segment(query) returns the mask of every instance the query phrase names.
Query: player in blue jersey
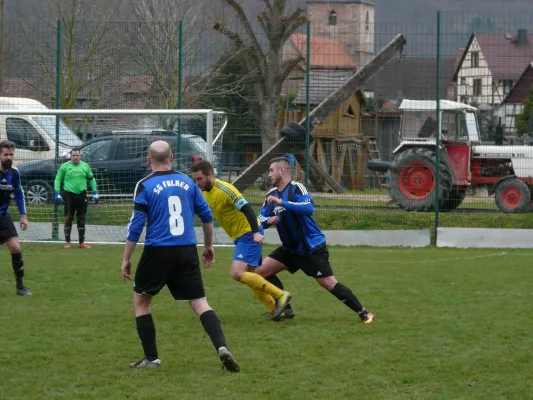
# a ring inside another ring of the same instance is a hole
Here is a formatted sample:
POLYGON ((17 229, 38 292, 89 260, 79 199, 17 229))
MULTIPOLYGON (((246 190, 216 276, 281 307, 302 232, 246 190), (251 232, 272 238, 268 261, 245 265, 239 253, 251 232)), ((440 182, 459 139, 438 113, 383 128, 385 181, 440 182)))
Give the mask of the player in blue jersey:
POLYGON ((263 262, 257 272, 265 277, 272 275, 284 270, 294 273, 300 269, 307 275, 316 279, 317 283, 358 314, 362 322, 367 324, 375 321, 374 315, 365 309, 351 290, 336 280, 329 259, 329 254, 324 235, 321 231, 312 217, 315 209, 313 199, 303 184, 292 181, 290 164, 287 158, 281 157, 270 160, 269 178, 275 187, 267 193, 265 202, 258 217, 265 229, 275 224, 277 229, 282 245, 271 253, 263 262))
POLYGON ((1 174, 0 181, 0 244, 6 244, 11 254, 13 268, 16 280, 16 294, 22 296, 31 296, 32 294, 30 290, 24 286, 23 282, 24 272, 24 265, 18 238, 18 234, 9 212, 8 208, 13 194, 20 216, 20 227, 23 231, 27 229, 29 225, 26 213, 24 194, 21 186, 18 168, 12 167, 15 149, 15 144, 7 140, 0 141, 0 170, 1 174))
POLYGON ((213 218, 208 206, 196 184, 187 176, 171 169, 172 155, 169 143, 162 141, 155 141, 149 148, 148 162, 152 169, 152 174, 137 183, 134 196, 134 209, 128 228, 128 233, 122 263, 122 275, 125 280, 131 280, 131 257, 146 222, 146 236, 144 249, 135 274, 133 300, 137 330, 145 355, 141 361, 129 365, 133 368, 156 368, 160 366, 156 342, 156 331, 150 308, 152 298, 166 285, 175 300, 188 301, 193 312, 198 316, 203 327, 210 338, 224 367, 232 372, 239 372, 239 367, 232 354, 228 349, 219 319, 206 300, 196 245, 197 241, 194 229, 194 214, 198 215, 202 223, 204 238, 203 261, 206 268, 214 263, 214 251, 212 243, 213 231, 213 218))

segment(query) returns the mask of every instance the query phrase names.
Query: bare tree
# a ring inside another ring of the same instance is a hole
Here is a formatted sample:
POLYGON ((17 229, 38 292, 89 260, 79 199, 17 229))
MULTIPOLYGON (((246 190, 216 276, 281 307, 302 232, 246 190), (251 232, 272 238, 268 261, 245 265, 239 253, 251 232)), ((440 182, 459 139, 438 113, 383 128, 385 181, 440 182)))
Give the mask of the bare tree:
POLYGON ((176 108, 178 101, 178 80, 181 73, 183 80, 183 107, 188 107, 196 101, 207 81, 214 73, 211 68, 215 61, 210 60, 214 55, 220 53, 220 48, 214 44, 213 34, 209 35, 210 25, 204 9, 212 6, 212 0, 205 0, 192 2, 185 0, 128 0, 130 6, 137 24, 131 27, 137 32, 130 46, 139 69, 152 77, 152 88, 157 95, 153 101, 148 105, 157 108, 176 108), (181 20, 183 35, 181 44, 178 35, 178 28, 181 20), (182 54, 181 65, 178 56, 180 49, 182 54))
POLYGON ((30 50, 33 66, 33 74, 40 78, 39 83, 41 91, 46 93, 50 100, 55 99, 56 75, 55 57, 57 53, 56 38, 58 19, 62 24, 62 35, 61 39, 62 49, 61 58, 62 74, 60 100, 60 108, 73 108, 79 99, 88 99, 93 107, 109 105, 110 82, 115 78, 115 73, 123 61, 110 45, 113 34, 109 25, 121 0, 97 0, 90 2, 79 0, 49 0, 45 2, 34 4, 34 10, 19 10, 19 17, 29 14, 38 15, 40 19, 34 23, 21 24, 24 28, 24 45, 30 50))
POLYGON ((276 142, 276 131, 278 116, 279 100, 283 83, 293 69, 304 59, 300 56, 293 59, 283 60, 283 46, 293 33, 307 21, 305 10, 299 7, 289 13, 290 0, 262 0, 265 9, 256 16, 259 27, 259 30, 254 29, 254 25, 243 8, 247 0, 220 0, 230 7, 242 28, 242 32, 237 31, 238 27, 231 27, 220 19, 213 25, 214 29, 227 37, 235 44, 239 54, 238 58, 251 78, 254 91, 261 110, 259 123, 263 150, 270 148, 276 142))

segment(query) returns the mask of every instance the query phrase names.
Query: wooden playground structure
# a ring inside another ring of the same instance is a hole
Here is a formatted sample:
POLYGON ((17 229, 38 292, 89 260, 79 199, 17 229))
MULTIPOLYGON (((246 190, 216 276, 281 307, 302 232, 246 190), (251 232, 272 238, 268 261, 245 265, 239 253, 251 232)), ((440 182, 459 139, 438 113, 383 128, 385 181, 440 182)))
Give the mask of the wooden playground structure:
MULTIPOLYGON (((374 75, 402 49, 406 42, 405 36, 399 34, 373 59, 365 66, 351 76, 310 111, 309 116, 310 145, 309 154, 309 180, 317 191, 323 191, 327 186, 337 193, 344 193, 344 189, 339 183, 345 167, 346 159, 351 160, 352 166, 348 160, 348 167, 351 172, 350 178, 353 186, 362 184, 361 179, 357 177, 355 171, 364 174, 364 162, 368 151, 373 151, 368 148, 371 138, 365 138, 360 132, 362 112, 361 111, 364 98, 362 91, 365 83, 374 75), (336 149, 328 157, 325 150, 326 146, 336 149), (363 165, 353 165, 355 159, 357 164, 363 161, 363 165), (356 152, 355 157, 352 152, 356 152)), ((248 187, 269 168, 269 159, 291 152, 301 166, 305 165, 306 156, 305 142, 288 136, 281 136, 279 140, 269 149, 263 152, 261 156, 238 176, 233 183, 241 192, 248 187)), ((283 123, 294 117, 301 127, 306 128, 307 124, 305 113, 287 116, 283 123)))

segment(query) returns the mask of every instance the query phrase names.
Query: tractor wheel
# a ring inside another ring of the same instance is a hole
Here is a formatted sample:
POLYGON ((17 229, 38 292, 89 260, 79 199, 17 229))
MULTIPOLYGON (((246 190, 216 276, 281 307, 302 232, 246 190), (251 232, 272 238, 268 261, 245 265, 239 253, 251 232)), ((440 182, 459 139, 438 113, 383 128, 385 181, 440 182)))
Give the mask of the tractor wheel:
POLYGON ((456 209, 463 201, 466 195, 467 189, 466 187, 453 186, 451 190, 448 198, 440 207, 440 211, 451 211, 456 209))
POLYGON ((515 178, 505 180, 499 184, 495 190, 495 200, 496 204, 501 211, 508 213, 522 213, 527 211, 531 198, 531 192, 528 186, 523 182, 515 178))
MULTIPOLYGON (((389 195, 400 208, 410 211, 431 211, 435 209, 435 195, 437 184, 435 173, 436 159, 436 155, 434 149, 422 148, 410 148, 401 153, 397 154, 393 161, 388 173, 389 183, 389 195)), ((444 153, 439 162, 438 170, 439 178, 438 191, 440 208, 449 198, 452 187, 452 175, 448 164, 446 155, 444 153)))

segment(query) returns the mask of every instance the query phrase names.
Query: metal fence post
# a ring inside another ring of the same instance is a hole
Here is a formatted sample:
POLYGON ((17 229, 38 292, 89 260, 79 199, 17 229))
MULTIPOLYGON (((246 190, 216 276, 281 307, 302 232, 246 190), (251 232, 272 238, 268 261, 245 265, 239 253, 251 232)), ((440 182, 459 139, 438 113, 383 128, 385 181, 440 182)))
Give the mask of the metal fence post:
MULTIPOLYGON (((178 77, 177 109, 182 109, 182 88, 183 66, 183 53, 182 49, 183 41, 183 25, 181 20, 178 23, 178 77)), ((177 127, 178 136, 177 141, 176 159, 178 162, 178 168, 180 168, 179 164, 181 157, 181 145, 182 125, 182 121, 181 116, 178 116, 177 127)))
MULTIPOLYGON (((61 20, 58 20, 57 25, 57 39, 56 62, 56 90, 55 109, 61 109, 61 60, 62 48, 61 44, 62 32, 62 27, 61 20)), ((58 217, 58 205, 55 200, 55 195, 54 197, 53 219, 52 230, 52 239, 57 241, 59 228, 58 217)), ((56 114, 55 137, 55 164, 59 167, 59 129, 60 117, 56 114)))
POLYGON ((309 178, 309 161, 310 153, 309 155, 310 139, 310 120, 309 116, 310 112, 310 71, 311 45, 310 47, 311 39, 311 28, 309 20, 307 26, 306 59, 306 120, 305 151, 305 186, 308 186, 309 178))
POLYGON ((441 12, 437 10, 437 19, 436 56, 436 124, 437 128, 436 137, 436 150, 435 173, 435 211, 434 226, 433 245, 436 245, 437 241, 437 236, 439 221, 439 190, 438 190, 440 182, 439 176, 440 154, 440 140, 441 132, 440 109, 440 36, 441 12))

